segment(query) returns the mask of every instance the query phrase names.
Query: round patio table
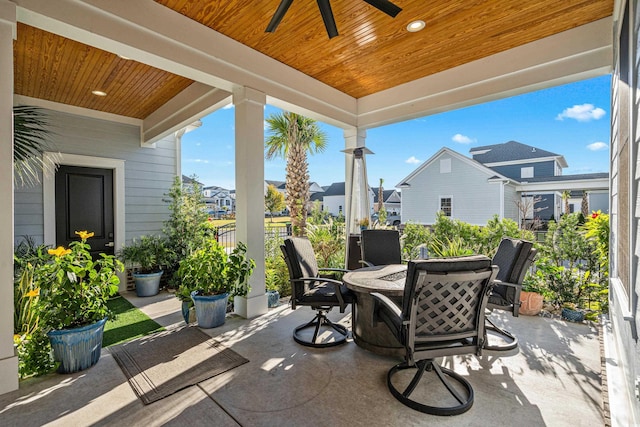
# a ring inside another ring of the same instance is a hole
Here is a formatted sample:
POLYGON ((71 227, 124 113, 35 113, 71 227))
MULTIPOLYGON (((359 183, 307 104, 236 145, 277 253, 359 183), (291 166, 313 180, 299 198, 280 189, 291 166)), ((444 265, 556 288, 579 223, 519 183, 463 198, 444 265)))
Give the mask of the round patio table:
POLYGON ((356 302, 353 312, 353 320, 352 324, 354 340, 360 347, 380 355, 404 357, 405 352, 404 348, 391 332, 385 323, 381 322, 374 323, 374 298, 369 295, 373 292, 378 292, 389 297, 400 305, 404 290, 407 266, 399 264, 392 265, 368 267, 350 271, 343 276, 343 282, 356 296, 356 302))

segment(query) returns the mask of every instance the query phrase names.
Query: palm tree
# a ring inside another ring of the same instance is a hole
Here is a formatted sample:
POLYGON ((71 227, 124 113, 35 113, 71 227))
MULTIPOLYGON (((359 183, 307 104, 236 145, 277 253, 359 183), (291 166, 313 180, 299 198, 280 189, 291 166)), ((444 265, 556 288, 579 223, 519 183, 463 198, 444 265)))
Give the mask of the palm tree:
POLYGON ((564 214, 568 215, 569 213, 570 215, 570 205, 569 200, 571 196, 571 192, 568 190, 566 190, 562 192, 562 198, 564 202, 564 214))
POLYGON ((582 215, 586 218, 589 214, 588 191, 584 190, 583 190, 581 206, 581 211, 582 215))
POLYGON ((281 114, 275 114, 266 119, 269 135, 265 142, 266 148, 265 155, 266 159, 281 157, 286 159, 286 176, 285 180, 286 204, 291 216, 294 236, 301 236, 305 234, 306 227, 307 205, 309 194, 309 180, 307 154, 322 153, 326 147, 326 134, 322 131, 314 120, 289 112, 285 112, 281 114))
POLYGON ((46 166, 43 160, 43 153, 52 149, 52 145, 49 141, 49 137, 51 133, 48 129, 49 123, 46 116, 40 108, 29 106, 17 106, 13 108, 14 122, 14 147, 13 151, 14 169, 14 183, 26 186, 32 186, 40 182, 40 174, 46 166))

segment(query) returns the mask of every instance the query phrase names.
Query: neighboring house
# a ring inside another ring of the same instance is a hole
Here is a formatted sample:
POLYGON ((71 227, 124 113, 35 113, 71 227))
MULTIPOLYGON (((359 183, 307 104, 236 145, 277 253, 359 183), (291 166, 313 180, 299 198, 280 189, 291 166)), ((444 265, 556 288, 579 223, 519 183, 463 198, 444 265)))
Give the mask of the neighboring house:
POLYGON ((235 212, 235 197, 232 197, 231 190, 215 186, 208 186, 203 188, 203 193, 207 207, 213 210, 224 210, 228 212, 235 212))
MULTIPOLYGON (((323 206, 323 211, 329 212, 333 216, 339 216, 340 214, 344 215, 346 210, 345 193, 345 182, 337 182, 331 184, 324 192, 322 196, 323 206)), ((371 205, 371 213, 373 213, 373 202, 375 195, 370 186, 369 188, 369 198, 371 205)))
POLYGON ((573 175, 562 175, 562 169, 568 166, 563 156, 510 140, 508 143, 472 148, 472 159, 444 147, 396 186, 402 189, 402 222, 411 221, 432 225, 438 211, 443 211, 447 216, 477 225, 483 225, 496 214, 501 218, 509 218, 518 222, 537 218, 544 221, 559 217, 563 212, 562 192, 571 191, 570 204, 574 210, 581 210, 582 194, 586 190, 590 210, 601 210, 608 213, 608 174, 604 173, 573 175))
MULTIPOLYGON (((400 214, 401 208, 401 194, 397 190, 393 189, 389 189, 385 190, 383 187, 383 203, 386 210, 388 214, 400 214)), ((379 187, 374 187, 370 189, 373 191, 374 196, 371 201, 372 207, 374 212, 378 212, 378 205, 379 187)))
MULTIPOLYGON (((326 188, 321 186, 315 182, 309 182, 309 202, 307 208, 310 213, 314 202, 319 199, 322 204, 322 196, 326 188)), ((272 185, 276 187, 276 189, 286 197, 286 182, 284 181, 265 180, 264 189, 265 194, 269 185, 272 185)), ((286 208, 283 213, 287 212, 286 208)))
POLYGON ((514 182, 477 162, 448 148, 442 148, 397 185, 402 191, 401 218, 405 223, 410 221, 423 224, 431 224, 435 222, 437 212, 442 211, 448 216, 478 225, 485 224, 495 213, 500 216, 517 220, 518 214, 516 203, 519 197, 514 182))
POLYGON ((557 217, 564 212, 564 202, 561 194, 566 190, 572 192, 569 202, 572 207, 570 211, 580 211, 582 200, 582 192, 587 190, 589 210, 600 210, 608 213, 608 173, 602 173, 563 175, 563 168, 569 167, 564 156, 514 141, 510 141, 505 143, 473 148, 469 151, 473 159, 503 175, 520 182, 522 185, 519 189, 523 195, 538 196, 540 200, 535 207, 537 211, 536 216, 545 221, 557 217))

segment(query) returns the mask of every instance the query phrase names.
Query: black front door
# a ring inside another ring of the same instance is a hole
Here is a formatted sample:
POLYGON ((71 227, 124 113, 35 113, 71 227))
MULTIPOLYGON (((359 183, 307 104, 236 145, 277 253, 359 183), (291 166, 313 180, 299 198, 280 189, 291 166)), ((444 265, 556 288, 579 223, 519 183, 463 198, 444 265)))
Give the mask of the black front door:
POLYGON ((69 242, 80 239, 74 232, 85 230, 95 235, 87 241, 91 246, 92 254, 95 260, 99 253, 114 254, 114 224, 113 201, 113 170, 70 166, 60 166, 56 173, 55 186, 56 228, 56 244, 68 247, 69 242))

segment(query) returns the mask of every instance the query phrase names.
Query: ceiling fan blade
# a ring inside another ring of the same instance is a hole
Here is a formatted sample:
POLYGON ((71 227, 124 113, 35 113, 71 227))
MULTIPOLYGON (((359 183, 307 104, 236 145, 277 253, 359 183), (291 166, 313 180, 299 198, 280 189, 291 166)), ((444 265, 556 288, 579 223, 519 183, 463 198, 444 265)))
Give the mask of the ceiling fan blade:
POLYGON ((290 6, 293 0, 281 0, 281 2, 273 16, 266 29, 265 32, 273 33, 286 13, 290 6))
POLYGON ((330 4, 330 0, 316 0, 321 13, 328 35, 330 39, 338 35, 338 31, 332 11, 330 4))
POLYGON ((383 12, 390 16, 395 18, 402 9, 391 2, 387 0, 364 0, 364 1, 383 12))

